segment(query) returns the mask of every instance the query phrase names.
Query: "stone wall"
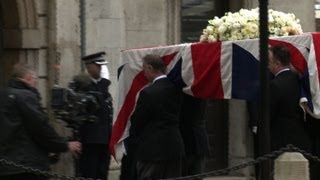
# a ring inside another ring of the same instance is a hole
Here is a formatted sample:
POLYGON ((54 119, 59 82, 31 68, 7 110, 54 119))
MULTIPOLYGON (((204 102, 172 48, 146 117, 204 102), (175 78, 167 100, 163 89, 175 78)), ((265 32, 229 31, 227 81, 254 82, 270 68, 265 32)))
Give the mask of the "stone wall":
MULTIPOLYGON (((180 29, 179 13, 180 9, 179 0, 137 0, 133 1, 129 0, 92 0, 88 1, 85 1, 85 43, 85 54, 94 53, 100 51, 105 51, 107 54, 106 58, 108 62, 108 67, 110 74, 110 79, 112 83, 110 90, 111 94, 116 98, 117 86, 117 68, 121 65, 120 52, 125 49, 132 48, 165 45, 179 43, 180 29)), ((117 106, 117 102, 115 99, 114 102, 115 107, 117 106)))
MULTIPOLYGON (((47 22, 46 20, 48 46, 47 55, 47 71, 49 74, 48 92, 54 84, 58 84, 64 87, 67 87, 68 83, 74 75, 79 73, 81 68, 80 61, 80 33, 79 6, 80 8, 79 0, 49 0, 51 1, 41 0, 43 7, 47 9, 47 22)), ((63 153, 60 157, 60 161, 52 167, 53 171, 66 175, 74 175, 74 170, 73 159, 70 153, 63 153)), ((66 129, 63 122, 59 121, 54 121, 52 122, 58 131, 62 136, 69 137, 71 136, 70 130, 66 129)))
POLYGON ((180 5, 180 1, 176 0, 135 0, 137 1, 124 0, 123 2, 125 18, 126 32, 126 48, 131 48, 151 46, 169 45, 170 44, 179 43, 179 39, 180 35, 178 31, 180 26, 179 17, 180 5))
POLYGON ((99 0, 92 0, 88 1, 85 1, 85 38, 85 54, 89 54, 94 53, 101 51, 106 51, 106 58, 109 63, 107 64, 109 71, 110 75, 111 85, 110 91, 114 98, 116 96, 117 78, 117 69, 120 64, 119 62, 120 52, 121 50, 125 49, 126 40, 125 31, 125 23, 123 11, 122 1, 106 0, 103 1, 99 0))
MULTIPOLYGON (((298 0, 269 0, 269 8, 279 11, 282 11, 288 13, 294 13, 300 20, 301 25, 304 32, 311 32, 315 31, 315 16, 314 7, 315 1, 313 0, 306 0, 302 1, 298 0)), ((259 6, 259 1, 255 0, 244 0, 244 7, 251 9, 259 6)))

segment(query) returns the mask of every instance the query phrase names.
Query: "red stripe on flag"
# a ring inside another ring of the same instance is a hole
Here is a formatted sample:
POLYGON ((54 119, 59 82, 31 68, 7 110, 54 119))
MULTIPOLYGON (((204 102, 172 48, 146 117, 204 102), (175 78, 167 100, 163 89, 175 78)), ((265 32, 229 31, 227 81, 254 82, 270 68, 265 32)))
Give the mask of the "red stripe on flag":
POLYGON ((193 65, 194 77, 194 81, 192 85, 191 89, 194 95, 194 96, 202 98, 215 98, 220 99, 224 98, 224 94, 222 85, 221 76, 221 67, 220 63, 221 55, 221 42, 214 43, 199 43, 191 45, 192 61, 193 65))
POLYGON ((295 46, 287 42, 275 40, 271 40, 270 38, 269 43, 271 46, 282 45, 288 47, 290 51, 291 60, 291 64, 293 65, 295 69, 299 71, 300 74, 304 74, 307 68, 307 63, 304 56, 301 53, 295 46))
POLYGON ((320 80, 320 33, 312 33, 314 47, 316 59, 317 64, 318 76, 319 82, 320 80))
POLYGON ((148 82, 144 75, 144 71, 142 71, 137 74, 132 83, 132 85, 125 99, 124 103, 121 108, 116 121, 113 127, 112 135, 110 141, 109 149, 111 154, 115 157, 115 152, 114 147, 118 142, 122 136, 125 130, 127 122, 135 106, 136 96, 138 93, 148 82))

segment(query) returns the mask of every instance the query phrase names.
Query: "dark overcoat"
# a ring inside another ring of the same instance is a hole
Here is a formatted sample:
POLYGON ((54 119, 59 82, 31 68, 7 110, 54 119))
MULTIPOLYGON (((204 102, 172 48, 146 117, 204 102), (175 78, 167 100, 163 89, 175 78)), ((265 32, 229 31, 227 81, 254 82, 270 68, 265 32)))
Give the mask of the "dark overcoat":
MULTIPOLYGON (((29 167, 41 170, 49 170, 49 163, 48 152, 64 152, 68 150, 67 144, 64 138, 60 137, 56 132, 49 124, 48 117, 41 107, 39 94, 37 90, 28 86, 23 82, 14 78, 10 83, 9 87, 5 94, 1 99, 1 104, 0 135, 0 158, 4 159, 29 167)), ((0 175, 6 175, 22 173, 25 172, 21 169, 19 169, 8 166, 0 166, 0 175)))

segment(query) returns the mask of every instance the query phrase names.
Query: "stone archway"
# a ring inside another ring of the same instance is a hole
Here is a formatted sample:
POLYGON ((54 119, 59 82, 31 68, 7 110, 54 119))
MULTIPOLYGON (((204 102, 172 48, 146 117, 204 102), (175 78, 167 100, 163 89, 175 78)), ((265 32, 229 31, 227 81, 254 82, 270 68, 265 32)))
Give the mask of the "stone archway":
POLYGON ((36 8, 35 0, 1 0, 0 3, 1 32, 1 38, 0 71, 0 86, 4 86, 9 78, 12 69, 12 65, 17 62, 27 62, 32 65, 36 68, 37 64, 36 60, 37 52, 36 50, 40 48, 39 32, 38 23, 38 18, 36 8))

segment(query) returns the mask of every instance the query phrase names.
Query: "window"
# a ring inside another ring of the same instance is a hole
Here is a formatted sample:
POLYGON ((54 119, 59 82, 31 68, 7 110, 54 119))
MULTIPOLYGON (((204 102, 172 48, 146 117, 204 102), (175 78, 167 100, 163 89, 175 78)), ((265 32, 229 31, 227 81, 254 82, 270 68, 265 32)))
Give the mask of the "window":
POLYGON ((198 42, 203 29, 207 26, 208 22, 208 20, 213 18, 215 13, 214 10, 214 0, 182 0, 181 19, 181 41, 182 43, 191 42, 198 42))
POLYGON ((315 3, 315 7, 314 5, 315 11, 316 25, 316 31, 320 31, 320 0, 316 0, 315 3))
POLYGON ((319 19, 320 17, 320 0, 319 0, 317 1, 316 2, 314 8, 315 6, 315 18, 319 19))

